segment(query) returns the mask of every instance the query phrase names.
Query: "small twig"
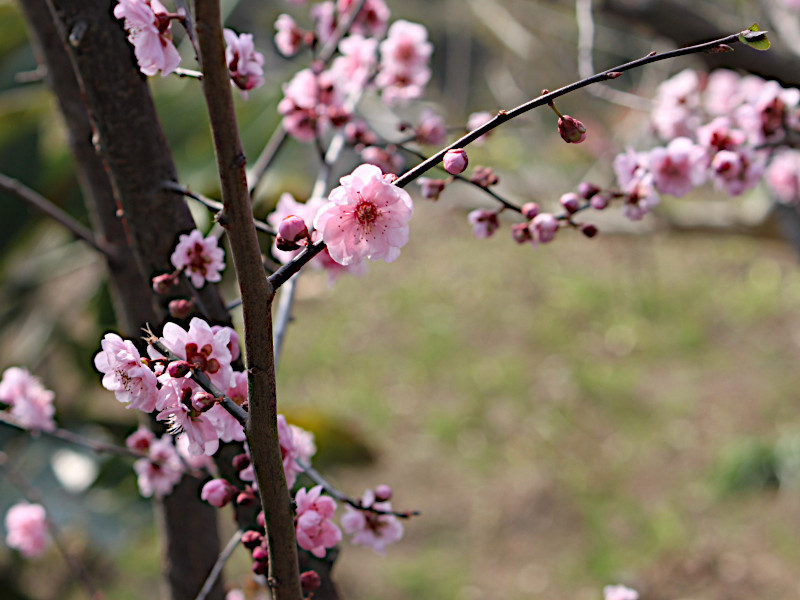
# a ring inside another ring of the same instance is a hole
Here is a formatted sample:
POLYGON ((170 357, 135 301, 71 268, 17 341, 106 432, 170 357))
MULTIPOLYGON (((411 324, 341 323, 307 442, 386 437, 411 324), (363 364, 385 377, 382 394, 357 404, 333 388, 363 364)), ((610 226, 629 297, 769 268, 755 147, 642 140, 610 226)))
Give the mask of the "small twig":
POLYGON ((317 471, 312 467, 303 463, 302 461, 297 461, 304 472, 314 483, 321 485, 330 496, 359 510, 370 512, 377 514, 392 515, 400 518, 407 519, 413 516, 417 516, 421 514, 419 511, 406 511, 404 512, 380 509, 372 507, 363 506, 359 500, 354 500, 336 488, 331 484, 317 471))
POLYGON ((37 192, 23 184, 19 181, 4 174, 0 173, 0 189, 4 190, 33 206, 65 227, 76 237, 86 242, 98 251, 109 258, 113 258, 114 253, 112 247, 96 239, 92 231, 77 221, 67 213, 37 192))
POLYGON ((616 78, 619 73, 643 66, 650 63, 704 51, 725 44, 738 43, 740 32, 716 40, 663 53, 653 53, 641 58, 612 68, 583 79, 542 95, 508 111, 502 110, 492 119, 444 148, 428 159, 405 173, 394 184, 400 187, 404 187, 440 162, 448 150, 456 148, 463 148, 485 134, 502 124, 535 108, 550 104, 555 99, 593 84, 616 78))
MULTIPOLYGON (((247 412, 226 395, 210 381, 206 375, 197 369, 191 370, 191 378, 202 388, 216 397, 221 405, 244 427, 247 420, 247 412)), ((148 335, 144 340, 170 361, 174 361, 183 360, 159 340, 155 335, 148 331, 148 335)))
POLYGON ((292 308, 296 290, 297 278, 291 278, 282 288, 279 298, 275 317, 274 332, 274 344, 275 364, 277 369, 282 352, 283 343, 285 339, 288 326, 292 318, 292 308))
POLYGON ((241 540, 243 532, 241 530, 237 530, 221 552, 204 583, 195 600, 205 600, 211 591, 220 575, 224 566, 241 540))
POLYGON ((36 68, 32 70, 17 72, 14 76, 14 81, 21 84, 34 83, 44 80, 47 74, 47 67, 43 64, 38 64, 36 68))
POLYGON ((176 7, 184 10, 184 16, 180 21, 185 30, 193 48, 195 55, 195 59, 199 62, 200 55, 195 32, 194 25, 189 8, 187 4, 186 0, 175 0, 176 7))
POLYGON ((277 289, 287 281, 301 269, 306 264, 311 261, 314 257, 325 249, 326 245, 320 241, 304 249, 288 263, 286 263, 271 275, 268 278, 273 289, 277 289))
MULTIPOLYGON (((63 541, 60 527, 47 516, 45 522, 54 544, 76 577, 80 581, 89 597, 93 600, 100 600, 103 596, 92 580, 87 570, 77 558, 70 553, 63 541)), ((0 452, 0 467, 9 481, 18 488, 28 502, 41 505, 45 510, 46 515, 50 514, 41 496, 29 481, 15 468, 9 464, 8 457, 5 453, 0 452)))
POLYGON ((178 67, 172 72, 182 78, 192 78, 202 80, 204 75, 199 71, 182 68, 178 67))
POLYGON ((255 195, 257 189, 280 149, 287 138, 287 133, 281 122, 279 123, 262 151, 249 171, 247 176, 250 194, 255 195))
MULTIPOLYGON (((84 447, 96 453, 107 453, 136 458, 148 457, 146 453, 139 452, 125 447, 100 442, 61 428, 58 428, 52 431, 39 430, 40 433, 59 439, 78 446, 84 447)), ((30 430, 22 425, 8 414, 4 412, 0 412, 0 423, 26 431, 30 430)))

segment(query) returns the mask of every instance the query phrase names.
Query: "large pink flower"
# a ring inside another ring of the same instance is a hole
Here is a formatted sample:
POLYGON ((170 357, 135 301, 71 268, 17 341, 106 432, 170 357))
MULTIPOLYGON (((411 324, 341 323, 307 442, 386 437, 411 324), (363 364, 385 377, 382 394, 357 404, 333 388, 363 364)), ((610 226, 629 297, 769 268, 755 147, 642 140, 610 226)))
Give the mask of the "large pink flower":
MULTIPOLYGON (((368 511, 356 509, 348 505, 341 521, 345 532, 353 536, 352 544, 367 546, 382 554, 385 552, 386 546, 401 539, 404 533, 403 525, 396 516, 388 514, 380 514, 368 511)), ((366 490, 361 500, 362 506, 387 511, 391 510, 391 502, 377 502, 373 490, 366 490)))
POLYGON ((53 403, 55 396, 54 392, 46 389, 38 378, 34 376, 26 369, 18 367, 10 367, 4 371, 0 385, 0 402, 11 406, 10 413, 16 420, 19 425, 32 430, 53 431, 56 425, 53 419, 55 411, 53 403))
MULTIPOLYGON (((231 365, 231 353, 229 345, 232 330, 228 328, 218 328, 215 332, 208 323, 199 318, 192 318, 188 332, 173 322, 165 324, 161 341, 164 345, 181 358, 187 361, 208 376, 215 385, 226 391, 233 383, 233 371, 231 365)), ((160 355, 150 347, 149 352, 154 358, 160 355)))
POLYGON ((140 355, 134 344, 129 340, 123 340, 119 335, 112 333, 106 333, 101 343, 102 350, 94 358, 95 367, 104 374, 102 383, 103 387, 114 393, 118 401, 128 404, 128 408, 134 408, 149 413, 155 409, 157 397, 157 378, 151 369, 142 364, 140 355))
POLYGON ((180 235, 178 243, 170 258, 171 262, 176 269, 183 270, 194 286, 198 288, 202 287, 206 281, 217 282, 221 280, 221 271, 225 269, 224 250, 218 247, 217 239, 212 235, 204 238, 201 232, 195 229, 187 235, 180 235))
POLYGON ((360 263, 365 258, 372 260, 382 259, 390 263, 399 257, 401 247, 407 243, 409 235, 408 223, 413 213, 413 203, 408 193, 386 180, 378 167, 371 165, 360 165, 351 174, 340 179, 341 186, 334 189, 329 196, 330 202, 319 211, 314 220, 314 227, 320 232, 333 260, 345 266, 360 263))
POLYGON ((155 75, 160 69, 162 76, 166 76, 177 68, 181 59, 179 54, 172 42, 171 23, 167 9, 157 0, 120 0, 114 10, 114 16, 118 19, 124 19, 124 26, 128 34, 128 40, 134 47, 134 52, 141 72, 148 76, 155 75))
POLYGON ((11 507, 5 515, 6 542, 9 547, 16 549, 25 557, 34 558, 41 556, 49 544, 47 529, 46 515, 44 507, 38 504, 19 503, 11 507))
POLYGON ((296 528, 297 543, 300 547, 311 552, 315 556, 321 558, 325 556, 326 549, 334 546, 341 540, 342 534, 338 526, 330 520, 334 515, 336 507, 335 501, 328 496, 321 496, 323 486, 319 485, 308 491, 304 488, 300 489, 296 494, 295 501, 297 507, 296 528))

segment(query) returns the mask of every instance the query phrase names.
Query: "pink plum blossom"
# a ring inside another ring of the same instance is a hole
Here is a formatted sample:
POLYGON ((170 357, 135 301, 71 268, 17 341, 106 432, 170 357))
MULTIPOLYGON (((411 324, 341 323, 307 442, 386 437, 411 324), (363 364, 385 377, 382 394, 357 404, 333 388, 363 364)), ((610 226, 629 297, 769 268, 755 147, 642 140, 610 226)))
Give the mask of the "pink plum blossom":
POLYGON ((529 227, 532 237, 531 243, 535 246, 538 243, 549 243, 554 239, 555 235, 559 228, 559 222, 553 214, 544 212, 536 215, 532 220, 529 227))
MULTIPOLYGON (((351 28, 351 32, 357 34, 361 34, 365 36, 378 38, 384 35, 391 14, 389 9, 383 0, 366 0, 360 10, 351 28)), ((357 0, 337 0, 336 7, 339 15, 349 15, 354 5, 358 3, 357 0)))
POLYGON ((409 234, 408 222, 413 214, 413 203, 407 192, 386 180, 378 167, 371 165, 360 165, 350 175, 340 178, 340 186, 331 191, 328 204, 321 208, 315 217, 314 226, 320 233, 333 260, 342 265, 348 266, 362 262, 366 258, 373 260, 381 259, 390 263, 399 257, 401 247, 407 243, 409 234))
POLYGON ((787 204, 800 204, 800 151, 791 149, 785 149, 777 152, 766 171, 765 177, 767 185, 778 201, 787 204))
POLYGON ((294 19, 289 14, 280 14, 275 23, 276 34, 274 38, 275 44, 279 52, 284 56, 288 57, 292 56, 298 52, 304 40, 305 33, 302 29, 298 27, 294 19))
POLYGON ((298 474, 302 473, 304 469, 297 461, 300 457, 300 451, 295 442, 292 430, 287 423, 285 417, 279 414, 277 417, 277 423, 279 442, 283 461, 284 471, 288 488, 293 487, 298 474))
POLYGON ((295 425, 291 424, 289 425, 292 435, 292 439, 297 452, 297 457, 304 465, 310 465, 312 458, 316 453, 316 447, 313 433, 305 430, 295 425))
MULTIPOLYGON (((347 534, 353 535, 352 543, 373 548, 377 552, 383 554, 388 545, 401 539, 404 533, 404 527, 396 516, 387 514, 380 514, 364 510, 359 510, 347 505, 345 514, 341 520, 342 526, 347 534)), ((372 508, 385 511, 391 511, 391 503, 387 501, 381 502, 376 502, 375 493, 368 488, 361 499, 361 505, 366 508, 372 508)))
POLYGON ((586 140, 587 132, 585 125, 577 119, 568 115, 564 115, 558 118, 558 131, 563 140, 568 143, 581 143, 586 140))
POLYGON ((341 92, 336 86, 338 80, 328 71, 316 75, 310 68, 299 71, 283 88, 284 98, 278 103, 278 111, 283 117, 283 125, 288 133, 300 141, 310 142, 330 124, 343 125, 349 119, 349 115, 344 107, 341 92))
POLYGON ((735 152, 726 150, 718 152, 712 160, 710 165, 711 177, 716 188, 733 196, 739 195, 758 184, 764 172, 765 164, 763 156, 748 148, 743 148, 735 152))
POLYGON ((114 9, 114 16, 118 19, 124 19, 124 27, 128 34, 128 40, 134 47, 134 52, 140 69, 143 74, 150 76, 161 70, 162 77, 174 71, 180 63, 180 55, 172 42, 171 21, 166 8, 157 0, 120 0, 114 9))
POLYGON ((176 269, 184 271, 196 288, 202 287, 206 281, 211 282, 217 282, 221 280, 221 271, 225 269, 224 250, 218 247, 217 238, 212 235, 205 238, 199 230, 195 229, 189 235, 180 235, 178 243, 170 258, 172 264, 176 269))
POLYGON ((43 506, 39 504, 19 503, 10 508, 5 516, 6 542, 8 546, 17 550, 26 558, 36 558, 42 555, 49 545, 46 514, 43 506))
POLYGON ((445 188, 447 184, 446 180, 421 177, 417 181, 421 188, 421 194, 424 199, 437 200, 445 188))
POLYGON ((397 173, 402 171, 404 162, 402 156, 396 150, 398 149, 393 145, 387 145, 386 147, 374 146, 367 147, 361 150, 360 155, 361 159, 364 163, 377 166, 385 173, 397 173))
POLYGON ((136 431, 126 438, 126 447, 137 452, 146 453, 149 451, 151 445, 156 439, 154 434, 148 429, 140 425, 136 431))
POLYGON ((639 600, 639 594, 634 590, 623 585, 609 585, 604 588, 603 592, 604 596, 604 600, 639 600))
POLYGON ((315 31, 319 42, 324 43, 330 39, 336 28, 337 21, 336 16, 336 9, 333 1, 318 2, 310 7, 310 14, 315 23, 315 31))
POLYGON ((209 481, 204 484, 201 490, 201 499, 207 502, 217 508, 221 508, 233 500, 238 493, 237 488, 230 484, 227 480, 221 478, 217 478, 209 481))
POLYGON ((233 83, 242 90, 242 97, 247 100, 247 91, 259 87, 264 84, 263 71, 264 55, 254 49, 253 35, 244 33, 237 36, 235 32, 227 28, 223 31, 226 44, 226 60, 233 83))
MULTIPOLYGON (((495 117, 489 111, 482 111, 480 112, 471 113, 468 118, 467 125, 467 130, 472 131, 484 125, 495 117)), ((482 135, 471 143, 479 145, 485 142, 493 132, 493 130, 482 135)))
POLYGON ((363 90, 370 78, 377 63, 378 40, 364 37, 360 35, 354 34, 341 39, 338 47, 341 54, 331 64, 330 72, 336 81, 339 88, 344 94, 354 94, 363 90))
MULTIPOLYGON (((241 424, 222 406, 218 404, 205 412, 205 416, 212 424, 216 430, 219 437, 223 442, 240 441, 244 441, 246 438, 244 430, 241 424)), ((241 406, 246 402, 248 391, 247 373, 238 371, 233 374, 234 384, 227 389, 226 395, 238 405, 241 406)))
POLYGON ((697 142, 708 150, 712 152, 723 150, 733 150, 745 143, 747 136, 742 130, 732 128, 731 119, 727 117, 718 117, 697 130, 697 142))
POLYGON ((399 19, 390 26, 386 39, 380 45, 381 60, 379 72, 376 79, 376 84, 383 92, 383 99, 388 102, 420 98, 431 74, 428 64, 434 47, 428 40, 427 29, 422 25, 399 19))
POLYGON ((496 212, 483 209, 477 209, 472 211, 468 215, 468 222, 473 226, 473 234, 476 238, 483 239, 490 237, 495 233, 499 226, 498 218, 496 212))
POLYGON ((152 412, 156 407, 158 393, 156 376, 151 369, 143 364, 141 356, 131 340, 124 340, 118 335, 114 333, 107 333, 101 343, 102 350, 94 358, 95 367, 104 375, 102 382, 103 387, 114 393, 118 401, 128 404, 128 408, 134 408, 147 413, 152 412))
POLYGON ((219 435, 214 425, 204 412, 197 410, 191 401, 192 396, 199 390, 199 386, 189 379, 175 379, 171 378, 162 381, 159 403, 165 407, 156 417, 158 421, 169 421, 169 434, 186 436, 188 440, 188 451, 191 456, 212 455, 216 452, 219 446, 219 435))
POLYGON ((26 369, 19 367, 10 367, 4 371, 0 384, 0 402, 10 406, 10 414, 20 426, 35 431, 53 431, 57 427, 53 418, 55 413, 54 401, 55 393, 46 389, 38 378, 33 375, 26 369))
POLYGON ((726 69, 717 69, 709 75, 703 95, 703 108, 711 115, 720 116, 731 115, 736 107, 744 100, 742 93, 741 77, 733 71, 726 69))
POLYGON ((656 131, 660 137, 666 140, 681 136, 689 136, 700 125, 700 118, 698 112, 700 105, 700 81, 696 72, 690 69, 686 69, 659 85, 651 115, 651 121, 656 131))
POLYGON ((151 442, 147 458, 143 458, 136 461, 133 466, 137 476, 137 482, 140 494, 147 498, 151 497, 162 498, 170 494, 172 490, 182 477, 184 468, 170 437, 165 436, 151 442))
POLYGON ((315 556, 322 559, 325 555, 326 549, 334 546, 342 539, 342 533, 338 526, 330 520, 334 515, 336 508, 336 502, 328 496, 321 496, 323 486, 319 485, 308 491, 304 488, 298 490, 295 499, 297 509, 296 526, 297 543, 302 548, 311 552, 315 556))
MULTIPOLYGON (((319 209, 325 205, 326 201, 322 198, 313 198, 304 203, 297 202, 292 195, 288 193, 283 193, 280 197, 275 209, 267 218, 267 223, 277 231, 285 218, 294 215, 302 218, 308 230, 313 229, 313 224, 314 218, 319 209)), ((276 259, 283 263, 287 263, 298 254, 300 250, 288 251, 279 250, 275 244, 273 247, 273 253, 276 259)))
POLYGON ((446 138, 447 132, 445 124, 442 118, 430 109, 426 109, 422 114, 419 123, 415 128, 416 138, 417 143, 437 146, 443 144, 446 138))
MULTIPOLYGON (((226 390, 231 384, 233 373, 231 365, 231 352, 228 346, 231 338, 231 329, 226 327, 219 328, 215 331, 202 319, 196 317, 191 320, 188 331, 175 323, 169 322, 164 325, 161 342, 175 354, 207 375, 215 385, 226 390)), ((151 347, 149 351, 154 358, 160 355, 151 347)))
POLYGON ((672 140, 666 148, 658 147, 651 150, 649 154, 649 169, 653 176, 655 187, 659 193, 668 194, 681 197, 688 193, 694 187, 700 185, 705 181, 706 175, 705 170, 708 158, 705 150, 687 138, 679 137, 672 140))
POLYGON ((736 118, 739 126, 748 133, 751 143, 755 145, 778 140, 783 136, 785 127, 797 127, 797 106, 800 101, 800 90, 794 88, 786 89, 782 87, 775 81, 764 81, 756 94, 736 110, 736 118))

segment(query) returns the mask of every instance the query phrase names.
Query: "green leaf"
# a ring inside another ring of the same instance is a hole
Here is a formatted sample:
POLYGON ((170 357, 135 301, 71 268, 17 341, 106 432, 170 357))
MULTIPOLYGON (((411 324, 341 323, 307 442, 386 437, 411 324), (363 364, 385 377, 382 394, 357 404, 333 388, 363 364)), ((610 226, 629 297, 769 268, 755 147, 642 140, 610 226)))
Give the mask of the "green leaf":
POLYGON ((744 31, 739 34, 739 40, 740 42, 760 51, 765 51, 769 49, 771 45, 765 31, 761 31, 756 22, 749 29, 744 31))

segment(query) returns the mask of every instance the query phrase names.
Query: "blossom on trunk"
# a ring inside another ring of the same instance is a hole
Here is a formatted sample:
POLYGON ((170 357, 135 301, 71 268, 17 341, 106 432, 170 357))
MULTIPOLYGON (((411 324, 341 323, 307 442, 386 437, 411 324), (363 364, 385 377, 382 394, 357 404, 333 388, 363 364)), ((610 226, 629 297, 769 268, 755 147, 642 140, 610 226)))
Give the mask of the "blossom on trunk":
POLYGON ((124 19, 124 27, 128 34, 128 40, 134 47, 134 52, 140 69, 142 73, 149 76, 154 75, 160 70, 163 77, 174 71, 180 63, 180 55, 172 42, 171 19, 166 8, 157 0, 120 0, 114 9, 114 16, 118 19, 124 19))
POLYGON ((151 497, 162 498, 170 494, 182 477, 184 470, 183 465, 169 435, 164 437, 151 441, 149 446, 148 457, 137 460, 133 466, 137 476, 137 484, 141 495, 147 498, 151 497))
POLYGON ((311 552, 315 557, 322 558, 326 555, 326 549, 334 546, 342 539, 342 533, 338 526, 330 520, 334 515, 336 508, 336 502, 328 496, 322 496, 322 486, 318 485, 308 491, 304 488, 300 489, 295 496, 295 501, 297 509, 297 516, 295 520, 297 542, 300 547, 311 552))
POLYGON ((241 89, 243 98, 247 100, 247 91, 259 87, 264 83, 263 73, 264 55, 254 49, 253 35, 244 33, 237 36, 235 32, 227 28, 223 31, 226 44, 226 60, 232 81, 237 87, 241 89))
POLYGON ((224 250, 218 247, 217 238, 212 235, 205 238, 199 230, 195 229, 190 234, 180 235, 178 243, 170 258, 171 262, 176 269, 183 270, 194 286, 198 288, 202 287, 206 281, 211 282, 219 282, 221 278, 221 271, 225 269, 224 250))

